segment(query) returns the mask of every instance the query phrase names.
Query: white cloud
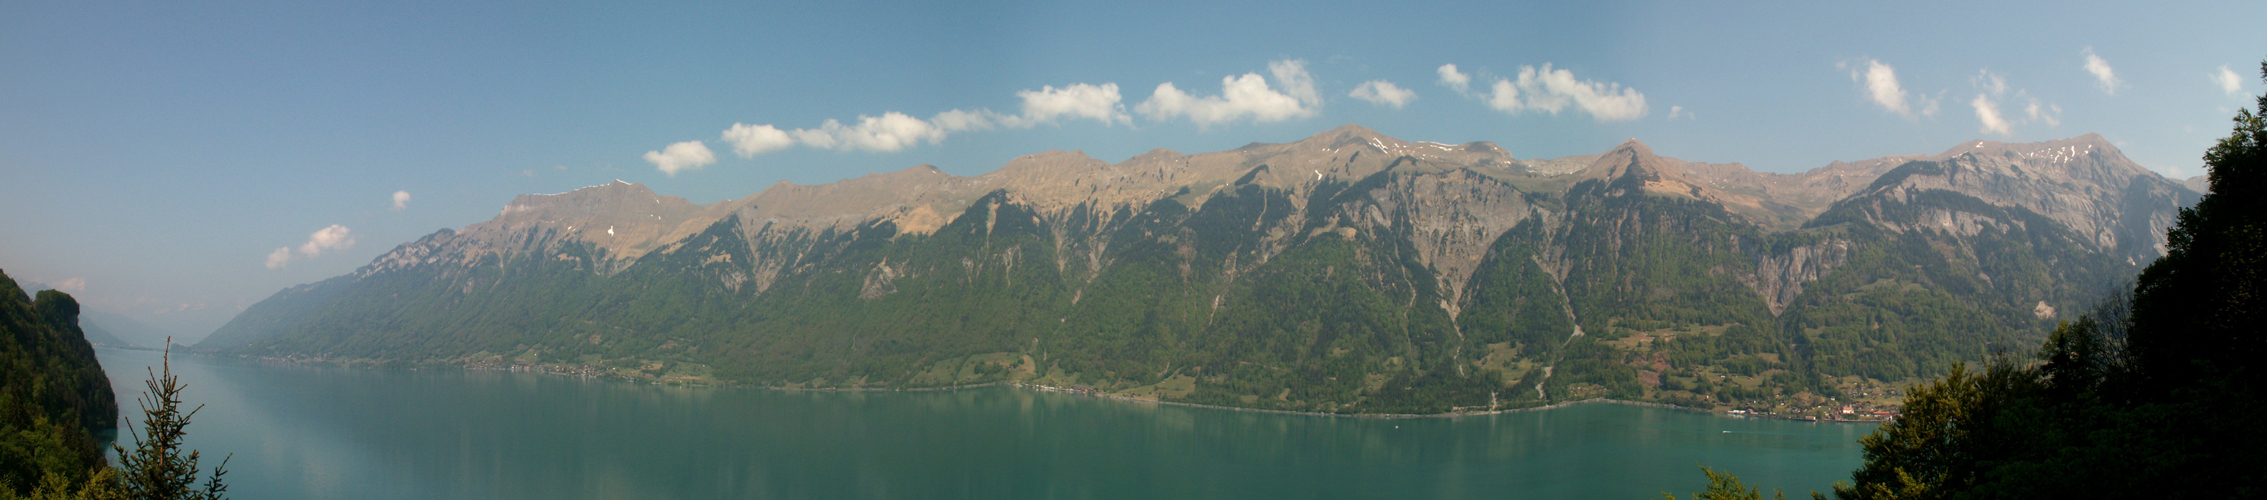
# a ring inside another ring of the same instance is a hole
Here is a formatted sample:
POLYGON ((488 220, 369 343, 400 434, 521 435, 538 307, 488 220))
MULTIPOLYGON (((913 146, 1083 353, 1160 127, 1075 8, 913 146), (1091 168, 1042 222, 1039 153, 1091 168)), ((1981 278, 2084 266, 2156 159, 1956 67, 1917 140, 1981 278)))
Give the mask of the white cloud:
POLYGON ((1304 61, 1291 60, 1271 62, 1268 66, 1277 86, 1271 87, 1267 79, 1255 72, 1222 78, 1222 95, 1214 97, 1197 97, 1182 91, 1170 82, 1160 84, 1150 98, 1133 109, 1155 121, 1165 121, 1178 117, 1186 117, 1202 129, 1217 124, 1249 119, 1255 122, 1272 122, 1312 116, 1319 111, 1321 100, 1314 87, 1312 77, 1304 70, 1304 61))
POLYGON ((945 132, 955 132, 971 130, 990 130, 999 119, 1013 117, 1002 117, 995 113, 988 110, 969 111, 953 109, 934 116, 928 121, 931 125, 945 132))
POLYGON ((1693 119, 1693 115, 1680 106, 1672 106, 1666 119, 1673 120, 1680 118, 1689 120, 1693 119))
POLYGON ((1980 123, 1980 131, 1987 134, 1995 133, 2004 136, 2011 134, 2012 126, 2000 109, 1997 99, 2005 94, 2008 87, 2003 77, 1985 69, 1969 79, 1971 84, 1981 92, 1970 103, 1980 123))
POLYGON ((85 283, 84 278, 72 277, 47 284, 55 290, 67 292, 76 293, 84 291, 85 283))
POLYGON ((2210 75, 2214 82, 2222 89, 2224 93, 2232 95, 2241 93, 2243 89, 2243 80, 2238 74, 2234 72, 2226 65, 2222 65, 2216 74, 2210 75))
POLYGON ((735 123, 721 134, 722 140, 732 145, 733 152, 743 158, 751 158, 756 155, 790 147, 795 141, 785 132, 771 125, 751 125, 740 123, 735 123))
MULTIPOLYGON (((1023 107, 1022 115, 1007 115, 985 109, 945 111, 925 120, 894 111, 875 116, 860 115, 855 126, 831 118, 815 128, 784 130, 774 125, 736 123, 721 134, 722 139, 733 146, 733 152, 744 159, 802 144, 807 147, 845 151, 894 152, 925 142, 932 144, 939 143, 951 133, 1004 127, 1027 128, 1041 124, 1053 124, 1066 117, 1092 119, 1106 124, 1129 123, 1116 83, 1093 84, 1077 83, 1058 88, 1051 86, 1017 92, 1023 107)), ((671 150, 647 153, 647 160, 670 173, 713 163, 713 156, 696 141, 671 145, 671 150)))
MULTIPOLYGON (((297 248, 297 258, 310 258, 319 256, 326 252, 351 248, 356 241, 349 228, 342 225, 333 224, 310 234, 308 240, 297 248)), ((289 262, 295 259, 293 249, 289 247, 280 247, 267 254, 264 260, 265 266, 270 269, 280 269, 286 267, 289 262)))
POLYGON ((268 254, 265 260, 265 266, 270 269, 280 269, 286 266, 291 258, 291 249, 287 247, 280 247, 268 254))
POLYGON ((350 233, 350 229, 342 225, 333 224, 310 234, 308 241, 299 247, 298 252, 306 257, 316 257, 326 251, 348 249, 355 243, 355 239, 350 233))
POLYGON ((1099 85, 1077 83, 1058 89, 1052 86, 1044 86, 1039 90, 1023 90, 1016 93, 1022 100, 1022 115, 1011 120, 1015 125, 1026 127, 1042 123, 1052 124, 1061 117, 1086 118, 1109 124, 1114 123, 1130 124, 1130 116, 1125 112, 1118 86, 1114 83, 1106 83, 1099 85))
POLYGON ((2084 69, 2095 77, 2098 84, 2098 88, 2107 94, 2113 95, 2123 85, 2120 79, 2116 76, 2113 68, 2103 59, 2094 53, 2092 47, 2086 47, 2082 52, 2085 58, 2084 69))
POLYGON ((1519 90, 1516 85, 1507 79, 1497 79, 1492 86, 1492 91, 1487 93, 1484 100, 1491 108, 1509 113, 1516 113, 1524 108, 1524 104, 1519 98, 1519 90))
POLYGON ((1354 89, 1349 96, 1375 104, 1389 106, 1399 110, 1417 97, 1414 91, 1402 88, 1390 82, 1383 80, 1373 80, 1362 83, 1354 89))
POLYGON ((1522 66, 1516 82, 1510 79, 1497 79, 1485 100, 1491 108, 1508 113, 1515 114, 1530 110, 1556 114, 1571 106, 1592 116, 1602 122, 1634 120, 1649 113, 1644 96, 1633 88, 1624 88, 1619 83, 1579 80, 1568 70, 1554 69, 1547 62, 1540 69, 1530 66, 1522 66))
MULTIPOLYGON (((786 130, 774 125, 735 123, 720 135, 736 155, 747 158, 800 145, 806 147, 844 151, 895 152, 924 143, 937 144, 953 133, 1000 128, 1028 128, 1069 119, 1088 119, 1108 124, 1132 124, 1117 83, 1075 83, 1059 87, 1048 85, 1016 92, 1021 108, 1019 114, 1004 114, 981 108, 948 110, 925 120, 892 110, 877 116, 860 115, 854 125, 831 119, 814 128, 786 130)), ((1282 60, 1268 63, 1270 78, 1253 73, 1223 79, 1223 93, 1217 97, 1194 97, 1167 83, 1159 85, 1159 93, 1136 109, 1154 120, 1162 121, 1184 116, 1201 126, 1246 119, 1265 122, 1316 115, 1323 100, 1302 60, 1282 60)), ((715 163, 715 155, 701 141, 684 141, 644 154, 644 159, 670 175, 715 163)), ((1415 93, 1389 85, 1392 97, 1405 104, 1415 93)))
POLYGON ((1996 133, 2003 136, 2012 134, 2010 124, 2002 117, 1996 103, 1991 100, 1984 94, 1979 93, 1970 103, 1973 108, 1978 119, 1981 123, 1981 133, 1996 133))
MULTIPOLYGON (((1914 95, 1907 92, 1902 86, 1892 66, 1877 60, 1867 60, 1863 70, 1850 69, 1853 80, 1862 80, 1868 99, 1884 109, 1911 119, 1916 117, 1916 106, 1919 116, 1932 116, 1939 108, 1937 100, 1923 95, 1914 95)), ((1837 67, 1847 67, 1839 63, 1837 67)))
POLYGON ((1453 64, 1445 64, 1436 69, 1439 76, 1438 83, 1460 93, 1468 93, 1471 79, 1470 75, 1463 73, 1453 64))
POLYGON ((2011 88, 2002 76, 1985 69, 1972 78, 1970 83, 1980 91, 1976 98, 1970 101, 1980 123, 1980 131, 1989 134, 1994 133, 2004 136, 2011 135, 2013 126, 2040 123, 2050 127, 2060 127, 2062 110, 2058 105, 2042 101, 2028 94, 2027 90, 2011 88), (2017 120, 2001 109, 2001 102, 2024 102, 2021 119, 2017 120))
POLYGON ((672 177, 678 172, 696 168, 715 163, 715 155, 701 141, 685 141, 671 144, 660 151, 648 151, 643 156, 644 160, 654 164, 659 170, 672 177))
POLYGON ((897 112, 888 112, 879 117, 860 115, 858 125, 847 126, 833 119, 826 120, 818 129, 798 129, 789 133, 798 141, 811 147, 844 151, 857 150, 872 152, 895 152, 925 141, 932 144, 941 142, 947 131, 929 122, 897 112))
POLYGON ((399 211, 406 209, 406 205, 411 199, 411 194, 406 191, 396 191, 391 195, 392 205, 392 210, 399 211))
POLYGON ((1972 79, 1972 84, 1976 85, 1979 89, 1985 92, 1996 96, 2004 94, 2008 88, 2003 77, 1992 73, 1987 70, 1982 70, 1978 76, 1972 79))
POLYGON ((1310 73, 1305 69, 1303 60, 1279 60, 1268 63, 1270 73, 1277 79, 1277 84, 1284 88, 1283 92, 1303 102, 1318 106, 1322 100, 1310 73))
POLYGON ((2042 103, 2033 97, 2029 102, 2026 108, 2027 120, 2041 122, 2050 127, 2059 127, 2061 111, 2060 105, 2048 104, 2042 105, 2042 103))

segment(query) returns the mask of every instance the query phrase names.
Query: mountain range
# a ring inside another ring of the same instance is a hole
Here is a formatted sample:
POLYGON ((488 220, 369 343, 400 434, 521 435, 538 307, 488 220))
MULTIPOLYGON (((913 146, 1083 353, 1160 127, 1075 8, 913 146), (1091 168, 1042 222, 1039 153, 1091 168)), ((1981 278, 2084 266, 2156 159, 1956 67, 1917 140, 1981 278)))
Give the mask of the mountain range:
POLYGON ((1785 175, 1663 157, 1633 139, 1599 155, 1521 160, 1491 143, 1406 142, 1351 124, 1295 142, 1192 155, 1159 149, 1114 164, 1062 150, 1023 156, 988 174, 958 177, 926 165, 813 186, 779 183, 745 198, 703 205, 623 182, 511 200, 496 218, 404 243, 350 274, 287 289, 251 307, 196 346, 224 354, 349 363, 543 366, 645 380, 799 388, 897 389, 1014 381, 1197 404, 1339 413, 1429 413, 1498 410, 1601 397, 1803 414, 1885 396, 1896 384, 1938 374, 1993 350, 2035 347, 2058 320, 2091 306, 2165 251, 2164 228, 2201 194, 2136 165, 2097 134, 2039 143, 1962 142, 1938 154, 1884 157, 1785 175))

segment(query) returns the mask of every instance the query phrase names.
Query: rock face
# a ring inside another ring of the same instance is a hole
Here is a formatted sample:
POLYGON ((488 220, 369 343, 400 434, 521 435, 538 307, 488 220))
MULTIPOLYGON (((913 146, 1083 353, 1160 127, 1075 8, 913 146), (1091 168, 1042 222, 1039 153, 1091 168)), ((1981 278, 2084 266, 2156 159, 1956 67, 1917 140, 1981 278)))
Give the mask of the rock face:
MULTIPOLYGON (((2087 239, 2090 245, 2138 260, 2150 260, 2163 255, 2165 242, 2163 228, 2170 226, 2180 207, 2190 205, 2202 196, 2179 181, 2166 179, 2133 163, 2097 134, 2089 134, 2075 138, 2026 144, 1974 141, 1902 167, 1878 179, 1867 191, 1905 199, 1913 193, 1933 190, 1959 193, 1999 207, 2018 208, 2047 217, 2087 239)), ((1954 232, 1974 233, 1984 222, 1972 213, 1946 212, 1932 214, 1927 222, 1954 232)))
POLYGON ((1192 155, 1159 149, 1114 164, 1063 150, 1026 155, 982 176, 954 176, 925 165, 815 186, 781 183, 745 198, 702 206, 619 181, 563 194, 519 196, 496 219, 406 242, 353 274, 287 290, 249 309, 198 347, 235 353, 432 362, 620 363, 628 377, 654 366, 692 366, 719 381, 790 386, 903 387, 1019 379, 1202 403, 1319 411, 1426 412, 1603 396, 1692 402, 1754 396, 1702 381, 1770 372, 1797 374, 1747 385, 1783 397, 1829 390, 1820 376, 1899 380, 1943 370, 1989 343, 2031 342, 2063 311, 2081 310, 2105 287, 2161 254, 2162 229, 2197 193, 2136 166, 2095 135, 2036 144, 1966 143, 1938 155, 1883 157, 1783 175, 1661 157, 1634 139, 1598 155, 1523 161, 1490 143, 1406 142, 1351 124, 1298 141, 1192 155))
POLYGON ((1853 244, 1843 240, 1829 240, 1809 245, 1795 246, 1782 253, 1767 253, 1760 256, 1754 275, 1743 276, 1743 280, 1761 296, 1774 316, 1781 313, 1802 294, 1804 284, 1815 281, 1825 276, 1827 272, 1846 263, 1853 244))
POLYGON ((1444 295, 1442 306, 1452 319, 1460 313, 1459 302, 1469 280, 1492 245, 1507 231, 1537 215, 1526 194, 1506 183, 1469 170, 1460 169, 1433 175, 1401 175, 1366 194, 1376 208, 1356 226, 1373 231, 1398 229, 1405 232, 1420 262, 1432 270, 1444 295))
POLYGON ((588 247, 594 253, 583 263, 592 271, 606 276, 620 271, 651 250, 682 239, 716 222, 726 212, 727 204, 700 206, 679 197, 658 195, 645 186, 619 181, 558 194, 521 195, 506 205, 497 218, 455 231, 444 230, 392 251, 355 273, 360 276, 430 265, 468 267, 493 259, 527 256, 552 256, 569 247, 588 247))

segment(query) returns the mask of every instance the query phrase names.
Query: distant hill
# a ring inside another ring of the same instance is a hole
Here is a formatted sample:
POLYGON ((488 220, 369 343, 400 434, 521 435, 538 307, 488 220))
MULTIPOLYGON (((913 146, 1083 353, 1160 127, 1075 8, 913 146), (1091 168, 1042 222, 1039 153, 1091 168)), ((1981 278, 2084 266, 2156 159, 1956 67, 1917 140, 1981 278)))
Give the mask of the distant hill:
POLYGON ((85 339, 93 345, 99 346, 122 347, 142 347, 134 343, 123 340, 105 328, 90 320, 89 315, 82 313, 80 325, 85 339))
POLYGON ((81 314, 81 326, 88 334, 89 340, 99 345, 106 345, 154 349, 163 348, 170 333, 127 316, 120 314, 96 311, 86 311, 81 314))
POLYGON ((988 174, 961 178, 924 166, 815 186, 780 183, 746 198, 702 206, 621 181, 565 193, 517 197, 495 219, 405 243, 351 274, 287 289, 247 310, 197 346, 226 353, 354 362, 547 365, 647 379, 794 387, 905 388, 1015 380, 1185 402, 1323 412, 1414 413, 1515 408, 1598 396, 1804 415, 1879 394, 1885 385, 1934 375, 1997 346, 2035 345, 2062 315, 2084 308, 2164 252, 2163 227, 2199 194, 2136 165, 2097 135, 2030 144, 1970 141, 1941 152, 1834 164, 1794 175, 1662 158, 1634 139, 1599 155, 1524 161, 1489 143, 1406 142, 1352 124, 1298 141, 1192 155, 1159 149, 1115 164, 1060 150, 1023 156, 988 174))
POLYGON ((2209 175, 2197 175, 2180 181, 2183 186, 2199 193, 2208 193, 2209 189, 2209 175))

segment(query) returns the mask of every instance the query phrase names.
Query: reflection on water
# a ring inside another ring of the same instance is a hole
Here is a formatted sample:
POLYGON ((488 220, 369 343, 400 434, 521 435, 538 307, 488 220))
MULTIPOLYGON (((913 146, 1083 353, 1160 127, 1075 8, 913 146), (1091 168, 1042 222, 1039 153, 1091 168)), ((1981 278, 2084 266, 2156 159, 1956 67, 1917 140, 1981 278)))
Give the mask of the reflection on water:
MULTIPOLYGON (((356 369, 277 365, 183 356, 175 359, 190 405, 203 404, 187 441, 213 460, 231 451, 232 494, 239 499, 302 498, 1479 498, 1655 497, 1665 489, 1683 495, 1702 486, 1698 463, 1734 472, 1750 482, 1800 491, 1824 489, 1859 464, 1856 440, 1873 427, 1736 418, 1603 403, 1497 416, 1398 420, 1316 417, 1167 406, 998 387, 951 391, 896 393, 821 393, 661 387, 517 373, 356 369)), ((98 349, 122 402, 133 401, 157 352, 98 349)))

